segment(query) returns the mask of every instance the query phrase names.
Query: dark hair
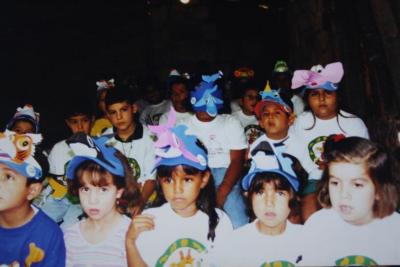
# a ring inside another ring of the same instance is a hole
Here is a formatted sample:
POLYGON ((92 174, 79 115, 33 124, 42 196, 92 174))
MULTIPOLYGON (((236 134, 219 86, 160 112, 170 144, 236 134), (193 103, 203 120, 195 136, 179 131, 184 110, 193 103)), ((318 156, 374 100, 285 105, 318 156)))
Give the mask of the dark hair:
POLYGON ((108 90, 105 98, 105 102, 106 108, 116 103, 126 102, 129 104, 133 104, 135 101, 134 96, 131 91, 124 87, 116 87, 109 90, 108 90))
POLYGON ((256 90, 260 92, 262 87, 261 83, 253 79, 252 79, 238 85, 239 86, 235 89, 238 90, 240 98, 244 97, 244 96, 247 92, 248 91, 252 90, 256 90))
POLYGON ((336 142, 333 138, 327 140, 324 146, 324 156, 327 166, 324 171, 321 180, 318 185, 317 193, 319 201, 323 207, 328 208, 332 206, 329 195, 329 181, 330 177, 329 168, 329 164, 333 162, 344 162, 354 164, 361 164, 366 168, 366 172, 374 184, 376 193, 379 198, 375 200, 373 207, 373 213, 375 218, 382 218, 392 214, 396 209, 399 202, 399 194, 397 182, 395 178, 394 173, 393 166, 392 160, 389 154, 379 145, 369 140, 359 137, 348 137, 336 142))
MULTIPOLYGON (((208 168, 206 170, 202 171, 190 166, 182 165, 184 172, 189 175, 194 175, 199 174, 203 175, 206 171, 210 172, 210 177, 208 182, 206 186, 201 190, 199 195, 196 201, 196 207, 200 210, 207 214, 209 218, 209 230, 207 235, 207 239, 214 241, 215 237, 215 229, 219 222, 219 217, 216 211, 216 193, 213 176, 208 168)), ((166 166, 162 165, 157 168, 157 197, 155 201, 155 206, 159 206, 166 202, 165 198, 161 189, 160 182, 160 178, 166 177, 170 177, 177 166, 166 166)))
POLYGON ((95 115, 94 114, 94 105, 93 101, 88 98, 80 99, 77 97, 75 98, 70 100, 67 106, 64 110, 64 114, 63 115, 64 119, 68 119, 74 116, 82 115, 87 116, 90 118, 95 115))
POLYGON ((130 215, 134 207, 141 206, 142 202, 140 190, 133 175, 133 173, 125 156, 120 151, 116 151, 115 155, 121 162, 125 171, 125 177, 115 175, 109 172, 104 168, 95 162, 90 160, 83 161, 76 169, 74 175, 74 179, 68 181, 68 192, 74 196, 79 196, 79 189, 83 184, 83 174, 86 173, 90 176, 90 183, 95 186, 105 186, 110 184, 110 182, 115 185, 119 189, 124 189, 124 190, 121 196, 117 201, 117 210, 122 214, 130 215), (112 180, 108 179, 111 175, 112 180))
MULTIPOLYGON (((305 111, 310 111, 313 117, 313 124, 308 128, 305 130, 310 130, 314 128, 316 123, 316 117, 314 113, 310 107, 308 100, 309 95, 313 90, 317 90, 315 89, 303 89, 305 90, 303 98, 303 102, 305 103, 304 110, 305 111)), ((336 120, 339 127, 342 132, 346 133, 341 126, 339 121, 339 117, 348 118, 358 118, 355 116, 348 116, 344 115, 341 111, 341 98, 337 92, 335 92, 336 94, 337 109, 336 110, 337 115, 336 116, 336 120)), ((326 90, 322 88, 320 88, 323 90, 326 90)))
POLYGON ((256 173, 253 179, 247 192, 248 194, 246 198, 247 211, 251 221, 253 221, 256 217, 253 210, 252 203, 252 198, 254 194, 260 192, 263 188, 265 184, 272 183, 276 190, 280 190, 287 191, 290 196, 289 203, 290 213, 288 217, 300 214, 300 201, 298 195, 287 180, 279 174, 267 171, 265 172, 256 173))

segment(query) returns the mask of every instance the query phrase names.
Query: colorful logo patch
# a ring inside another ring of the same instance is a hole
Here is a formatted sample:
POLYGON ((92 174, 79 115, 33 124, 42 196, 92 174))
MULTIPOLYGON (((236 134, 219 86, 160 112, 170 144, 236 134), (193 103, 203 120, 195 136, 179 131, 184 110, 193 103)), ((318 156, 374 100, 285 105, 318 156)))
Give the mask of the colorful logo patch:
POLYGON ((323 154, 323 148, 324 144, 327 139, 327 136, 319 136, 311 141, 308 145, 309 156, 314 163, 318 165, 323 162, 322 156, 323 154))
POLYGON ((260 267, 295 267, 295 265, 287 261, 272 261, 274 262, 267 263, 263 263, 260 267))
POLYGON ((133 158, 128 158, 128 161, 133 171, 133 176, 134 176, 136 180, 138 180, 141 174, 141 170, 139 165, 137 161, 133 158))
POLYGON ((206 251, 205 246, 195 240, 188 238, 180 239, 169 246, 165 253, 160 257, 156 263, 155 267, 171 266, 169 267, 190 266, 202 266, 202 256, 206 251))
POLYGON ((335 265, 340 266, 350 266, 348 265, 355 266, 374 266, 378 265, 378 263, 372 259, 365 256, 355 255, 350 255, 352 256, 347 256, 339 259, 335 261, 335 265))

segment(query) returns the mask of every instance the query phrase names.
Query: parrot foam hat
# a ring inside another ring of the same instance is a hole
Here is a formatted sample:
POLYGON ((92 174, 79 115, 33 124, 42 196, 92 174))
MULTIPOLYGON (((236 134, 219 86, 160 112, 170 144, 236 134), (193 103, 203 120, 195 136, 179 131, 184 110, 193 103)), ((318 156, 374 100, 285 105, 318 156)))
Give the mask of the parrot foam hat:
POLYGON ((106 146, 107 137, 102 137, 95 139, 81 132, 79 132, 70 137, 66 142, 74 153, 74 156, 69 163, 67 167, 66 173, 67 179, 74 179, 74 175, 77 167, 83 162, 87 160, 93 161, 101 166, 109 172, 115 175, 123 177, 125 176, 124 168, 121 161, 115 156, 116 150, 115 148, 106 146))
POLYGON ((162 165, 167 166, 187 165, 203 171, 207 168, 207 155, 205 150, 198 145, 197 138, 193 135, 188 135, 185 133, 187 129, 187 125, 179 125, 174 127, 176 120, 176 113, 172 107, 168 116, 168 120, 166 124, 158 125, 149 125, 149 130, 157 135, 157 140, 154 144, 155 148, 156 159, 155 168, 162 165))
POLYGON ((12 131, 7 130, 3 133, 0 133, 0 162, 6 165, 10 168, 18 172, 19 174, 28 178, 39 179, 42 177, 42 169, 40 165, 34 157, 35 151, 35 145, 40 143, 42 140, 42 134, 18 134, 12 131))
POLYGON ((234 71, 234 76, 237 78, 244 78, 248 79, 249 78, 253 78, 255 73, 253 72, 255 71, 250 68, 246 67, 242 67, 234 71))
POLYGON ((6 127, 8 130, 12 130, 12 128, 17 121, 20 120, 26 120, 32 123, 34 127, 34 131, 36 134, 39 133, 39 118, 40 114, 34 111, 33 106, 29 104, 26 104, 23 108, 19 107, 18 107, 16 112, 13 117, 9 122, 6 127))
POLYGON ((290 113, 292 113, 293 109, 293 105, 289 99, 290 103, 288 103, 282 99, 280 95, 279 90, 273 89, 270 88, 269 81, 267 81, 267 83, 264 89, 264 91, 260 92, 261 98, 261 99, 257 104, 255 108, 255 112, 258 118, 260 118, 262 114, 264 108, 269 102, 273 102, 278 104, 281 105, 285 112, 290 113))
POLYGON ((299 188, 299 181, 296 175, 291 166, 293 163, 290 157, 285 157, 282 153, 276 152, 271 144, 267 141, 263 141, 258 144, 251 152, 251 166, 247 175, 243 178, 242 183, 242 187, 246 192, 250 187, 252 182, 256 174, 264 172, 277 174, 288 181, 292 188, 297 192, 299 188))
POLYGON ((336 91, 338 88, 338 84, 341 80, 344 74, 343 66, 341 62, 334 62, 336 63, 331 63, 325 66, 325 68, 320 65, 313 66, 310 70, 295 70, 292 80, 292 89, 296 89, 304 85, 306 89, 316 89, 321 88, 330 91, 336 91))
POLYGON ((115 87, 114 80, 115 79, 109 79, 111 80, 106 81, 108 80, 101 80, 96 82, 97 87, 97 91, 101 91, 111 89, 109 88, 113 88, 115 87))
POLYGON ((275 64, 273 71, 273 73, 290 73, 289 67, 288 66, 286 62, 282 60, 278 60, 275 64))
POLYGON ((196 86, 194 91, 191 92, 191 103, 195 111, 203 111, 207 112, 210 116, 215 117, 217 114, 219 109, 222 108, 223 103, 221 90, 219 90, 218 85, 215 84, 215 81, 223 75, 221 71, 210 76, 202 75, 202 80, 203 80, 200 84, 196 86))

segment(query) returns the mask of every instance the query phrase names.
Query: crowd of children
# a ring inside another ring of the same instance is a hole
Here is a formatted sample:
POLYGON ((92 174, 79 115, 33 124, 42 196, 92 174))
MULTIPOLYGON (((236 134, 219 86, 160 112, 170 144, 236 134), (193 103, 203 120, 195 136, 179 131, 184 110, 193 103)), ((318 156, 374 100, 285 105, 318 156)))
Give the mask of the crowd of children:
POLYGON ((339 62, 292 72, 285 61, 276 62, 269 81, 257 82, 252 68, 241 68, 233 73, 237 80, 231 83, 229 90, 236 90, 234 99, 228 100, 222 72, 194 76, 174 70, 170 72, 165 86, 154 78, 145 80, 142 100, 113 79, 97 81, 97 114, 84 99, 74 102, 63 116, 71 134, 68 138, 57 143, 48 151, 42 150, 38 114, 30 104, 19 108, 0 134, 0 266, 214 266, 250 266, 393 265, 400 264, 400 181, 398 177, 400 133, 398 116, 391 114, 379 123, 375 122, 368 128, 361 118, 343 110, 338 93, 344 72, 343 64, 339 62))

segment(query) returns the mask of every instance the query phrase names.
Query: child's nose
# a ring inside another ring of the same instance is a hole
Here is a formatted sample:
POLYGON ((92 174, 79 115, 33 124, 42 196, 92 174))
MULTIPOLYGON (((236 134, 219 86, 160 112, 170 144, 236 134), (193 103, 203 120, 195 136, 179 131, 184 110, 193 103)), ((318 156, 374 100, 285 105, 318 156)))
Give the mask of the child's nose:
POLYGON ((267 192, 265 202, 266 200, 266 205, 269 207, 273 207, 275 203, 275 194, 272 192, 267 192))
POLYGON ((178 181, 175 183, 174 184, 174 192, 177 193, 182 193, 183 191, 183 183, 178 181))
POLYGON ((91 190, 89 194, 89 202, 90 204, 94 204, 97 203, 97 194, 96 190, 91 190))
POLYGON ((350 190, 348 186, 342 186, 341 189, 341 197, 344 199, 350 199, 351 197, 351 195, 350 190))

